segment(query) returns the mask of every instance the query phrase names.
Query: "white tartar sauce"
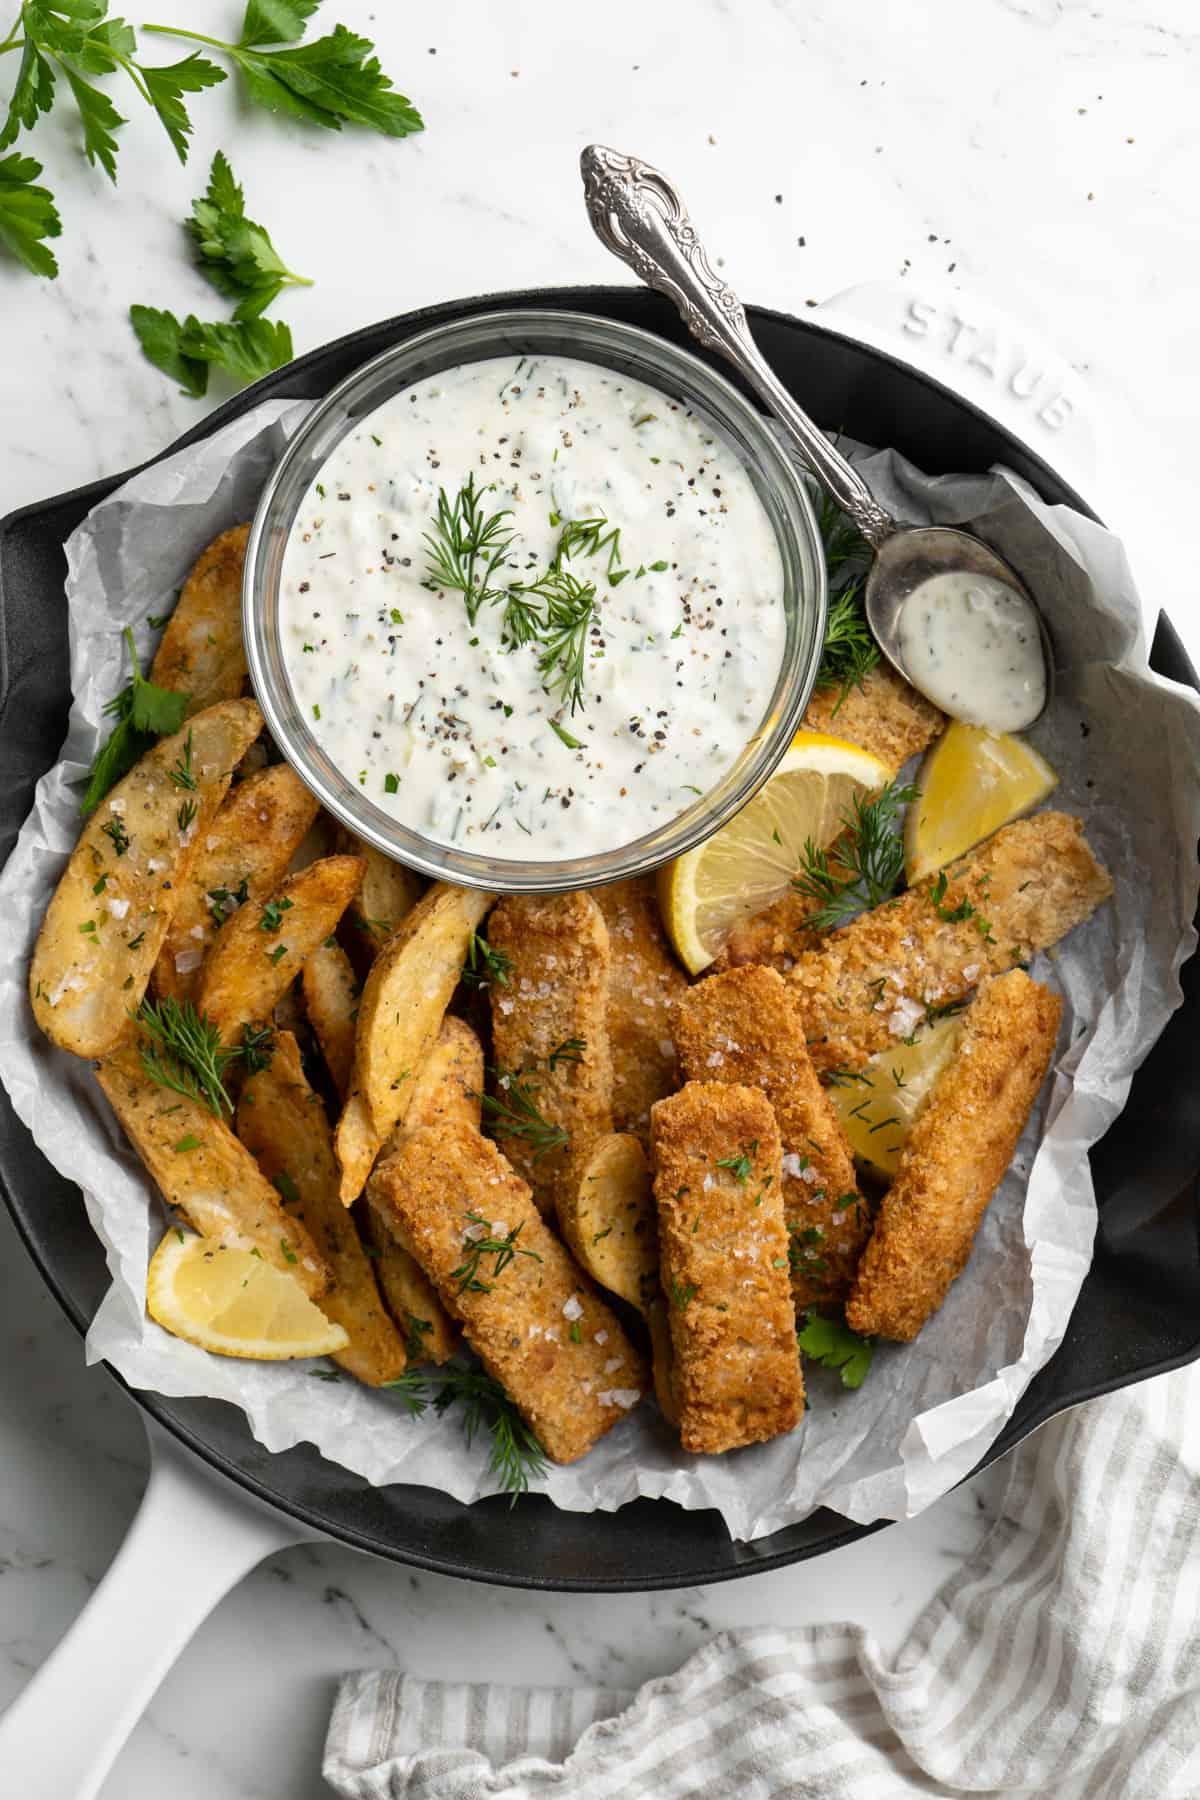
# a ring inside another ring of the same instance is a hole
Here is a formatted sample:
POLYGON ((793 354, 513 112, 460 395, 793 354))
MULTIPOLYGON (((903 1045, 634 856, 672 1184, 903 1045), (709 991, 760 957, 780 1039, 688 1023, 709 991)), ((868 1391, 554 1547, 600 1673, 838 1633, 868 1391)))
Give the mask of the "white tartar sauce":
POLYGON ((1045 658, 1037 618, 1029 599, 1010 585, 992 576, 962 571, 944 571, 921 582, 904 602, 899 625, 900 652, 913 682, 934 703, 956 718, 995 731, 1017 731, 1030 724, 1042 710, 1046 694, 1045 658))
POLYGON ((771 523, 735 451, 689 408, 629 377, 580 360, 487 360, 447 370, 400 392, 367 417, 334 449, 305 496, 284 553, 280 602, 282 648, 295 697, 321 749, 384 812, 439 843, 501 858, 550 860, 612 850, 668 823, 721 780, 761 723, 778 677, 785 640, 782 566, 771 523), (463 594, 430 579, 427 534, 435 532, 440 489, 451 504, 471 475, 485 514, 508 510, 500 529, 513 538, 489 588, 537 582, 554 564, 595 589, 594 609, 579 643, 582 704, 574 708, 539 669, 547 634, 513 649, 504 634, 507 605, 486 598, 471 623, 463 594), (561 555, 564 529, 591 520, 604 546, 561 555))

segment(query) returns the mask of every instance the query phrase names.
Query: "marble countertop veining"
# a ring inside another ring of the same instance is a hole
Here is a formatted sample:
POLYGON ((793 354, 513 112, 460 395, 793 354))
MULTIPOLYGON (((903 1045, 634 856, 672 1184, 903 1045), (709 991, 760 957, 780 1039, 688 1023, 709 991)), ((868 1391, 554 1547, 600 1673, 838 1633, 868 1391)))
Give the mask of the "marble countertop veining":
MULTIPOLYGON (((1088 497, 1125 540, 1150 613, 1165 604, 1200 654, 1200 606, 1178 567, 1169 523, 1195 506, 1186 464, 1200 397, 1193 319, 1200 232, 1194 201, 1200 150, 1193 119, 1200 37, 1190 0, 996 0, 839 3, 835 0, 698 0, 690 7, 620 0, 584 10, 531 0, 509 7, 326 0, 320 22, 340 20, 376 39, 384 66, 425 113, 427 132, 406 142, 311 132, 239 109, 232 84, 195 98, 193 158, 179 168, 156 124, 131 96, 116 190, 81 160, 65 106, 29 142, 61 204, 60 280, 40 283, 0 259, 2 505, 12 508, 139 461, 194 422, 199 408, 141 358, 125 317, 131 301, 222 316, 182 253, 179 224, 221 144, 289 264, 317 281, 278 306, 302 351, 372 320, 443 298, 512 286, 624 279, 585 227, 574 161, 590 138, 640 152, 678 178, 707 239, 746 297, 796 312, 858 283, 897 279, 988 300, 1056 345, 1084 383, 1101 446, 1088 497)), ((216 1609, 163 1686, 104 1787, 105 1800, 318 1800, 320 1747, 337 1674, 393 1660, 424 1674, 631 1685, 672 1668, 719 1625, 854 1618, 894 1647, 944 1574, 980 1539, 997 1505, 1004 1471, 992 1471, 915 1520, 796 1569, 682 1594, 599 1598, 522 1594, 409 1573, 330 1546, 277 1554, 216 1609)), ((145 1483, 146 1451, 136 1412, 101 1370, 84 1370, 79 1341, 37 1279, 6 1216, 0 1223, 0 1706, 16 1694, 67 1626, 112 1558, 145 1483)), ((157 0, 152 17, 232 36, 237 0, 157 0)))

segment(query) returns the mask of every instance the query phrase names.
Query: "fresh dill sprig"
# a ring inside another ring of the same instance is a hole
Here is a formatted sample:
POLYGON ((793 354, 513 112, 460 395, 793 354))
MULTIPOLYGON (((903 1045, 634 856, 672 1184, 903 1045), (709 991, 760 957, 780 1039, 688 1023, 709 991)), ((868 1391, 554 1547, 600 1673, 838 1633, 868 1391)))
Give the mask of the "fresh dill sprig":
POLYGON ((458 1282, 457 1292, 491 1293, 494 1282, 518 1255, 542 1262, 540 1254, 516 1244, 522 1226, 520 1222, 504 1237, 497 1237, 489 1221, 476 1211, 470 1210, 465 1214, 469 1223, 463 1239, 464 1256, 461 1264, 451 1272, 451 1279, 458 1282), (493 1256, 492 1281, 485 1281, 480 1274, 480 1263, 484 1256, 493 1256))
POLYGON ((564 562, 578 555, 588 557, 599 554, 607 548, 608 554, 606 573, 609 585, 615 587, 631 572, 620 563, 620 528, 611 526, 605 515, 599 514, 591 518, 569 521, 564 524, 553 558, 552 567, 557 571, 562 569, 564 562))
POLYGON ((562 1042, 551 1051, 548 1060, 548 1066, 551 1072, 555 1071, 560 1063, 581 1063, 586 1046, 586 1038, 572 1037, 562 1042))
POLYGON ((251 1075, 270 1068, 275 1049, 275 1033, 269 1026, 255 1027, 248 1023, 243 1028, 241 1043, 232 1053, 240 1057, 246 1076, 251 1075))
POLYGON ((193 731, 189 729, 182 752, 168 772, 170 780, 177 788, 194 792, 198 786, 193 768, 193 731))
POLYGON ((852 521, 824 491, 820 491, 813 495, 818 527, 821 536, 831 594, 839 591, 845 567, 850 563, 869 560, 871 553, 867 540, 852 521))
POLYGON ((493 983, 500 986, 508 985, 512 964, 508 955, 502 950, 491 946, 486 938, 473 931, 468 939, 466 955, 460 978, 465 985, 477 988, 487 988, 493 983))
POLYGON ((570 1141, 567 1129, 547 1121, 537 1106, 535 1097, 539 1091, 539 1086, 528 1078, 528 1071, 506 1071, 498 1066, 493 1072, 500 1091, 498 1095, 480 1094, 485 1122, 490 1125, 492 1135, 497 1138, 507 1137, 519 1139, 534 1147, 534 1160, 570 1141))
POLYGON ((441 1368, 407 1372, 385 1386, 398 1394, 412 1417, 420 1417, 431 1403, 439 1414, 460 1402, 462 1429, 469 1448, 479 1431, 486 1431, 491 1441, 488 1468, 512 1503, 527 1490, 531 1479, 540 1478, 547 1471, 547 1459, 541 1444, 501 1385, 479 1369, 450 1365, 441 1368))
POLYGON ((833 687, 841 688, 831 716, 836 716, 855 685, 861 689, 866 677, 881 659, 881 652, 867 622, 861 585, 853 581, 829 602, 822 657, 815 685, 818 691, 833 687))
POLYGON ((169 997, 155 1003, 145 999, 133 1016, 144 1034, 139 1046, 144 1073, 159 1085, 204 1105, 218 1118, 234 1109, 223 1078, 228 1065, 239 1053, 236 1048, 222 1046, 219 1028, 204 1015, 198 1014, 191 1000, 181 1002, 169 997))
POLYGON ((483 602, 503 599, 505 590, 494 585, 497 573, 505 565, 515 534, 504 522, 512 516, 510 508, 487 513, 483 505, 484 497, 494 490, 494 484, 477 490, 472 472, 451 501, 444 487, 439 490, 434 530, 423 537, 427 548, 426 587, 462 593, 470 625, 474 625, 483 602))
POLYGON ((810 840, 805 843, 801 873, 791 883, 800 894, 818 904, 805 922, 818 931, 826 931, 843 924, 856 913, 876 907, 892 895, 904 865, 903 842, 895 829, 901 807, 915 799, 916 788, 891 782, 870 797, 855 793, 850 810, 842 814, 843 831, 835 843, 835 860, 810 840))

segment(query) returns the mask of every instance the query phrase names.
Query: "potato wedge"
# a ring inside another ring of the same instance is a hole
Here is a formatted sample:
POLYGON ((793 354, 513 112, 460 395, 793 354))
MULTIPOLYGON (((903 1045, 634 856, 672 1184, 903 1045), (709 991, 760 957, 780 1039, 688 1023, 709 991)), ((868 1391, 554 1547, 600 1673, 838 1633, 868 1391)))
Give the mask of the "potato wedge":
POLYGON ((342 1172, 341 1198, 348 1206, 362 1191, 377 1155, 392 1129, 405 1115, 412 1100, 413 1076, 431 1050, 460 975, 469 937, 482 921, 495 896, 480 891, 436 884, 412 909, 372 965, 360 1000, 355 1058, 350 1092, 335 1133, 335 1149, 342 1172))
POLYGON ((315 818, 320 804, 287 763, 277 763, 249 777, 232 788, 197 847, 187 878, 178 885, 177 905, 154 969, 156 993, 182 1000, 190 996, 198 983, 200 967, 218 932, 243 900, 267 897, 284 877, 291 857, 315 818))
POLYGON ((369 1247, 373 1269, 388 1310, 403 1335, 409 1364, 443 1364, 456 1354, 461 1344, 461 1329, 443 1307, 436 1290, 411 1253, 400 1244, 383 1212, 368 1203, 371 1190, 369 1182, 361 1222, 364 1243, 369 1247))
POLYGON ((196 715, 180 732, 157 743, 100 803, 85 826, 49 906, 34 950, 29 977, 30 998, 37 1023, 50 1041, 80 1056, 102 1056, 115 1046, 142 999, 192 862, 226 793, 234 765, 262 729, 262 716, 254 700, 226 701, 196 715), (195 806, 195 813, 181 830, 181 808, 195 806))
POLYGON ((286 1213, 278 1193, 231 1130, 199 1102, 163 1088, 144 1073, 137 1045, 131 1042, 97 1064, 96 1077, 130 1141, 168 1202, 179 1209, 201 1235, 226 1246, 258 1251, 265 1260, 296 1277, 310 1298, 320 1296, 329 1283, 330 1269, 303 1222, 286 1213))
POLYGON ((275 1005, 316 948, 333 932, 339 918, 357 891, 363 870, 360 858, 334 856, 312 864, 285 880, 270 900, 247 902, 221 931, 204 966, 196 997, 197 1010, 208 1015, 228 1043, 234 1040, 245 1023, 270 1020, 275 1005))
POLYGON ((651 1171, 639 1138, 631 1133, 616 1133, 599 1139, 580 1171, 578 1189, 560 1199, 559 1225, 577 1261, 594 1280, 641 1312, 650 1330, 655 1389, 660 1408, 670 1423, 679 1423, 672 1381, 674 1359, 669 1320, 660 1282, 658 1234, 651 1171))
POLYGON ((185 582, 154 659, 149 679, 161 687, 189 693, 188 717, 216 702, 241 695, 247 672, 241 627, 241 595, 243 566, 249 525, 239 525, 221 534, 201 554, 185 582))
POLYGON ((348 955, 335 940, 324 940, 309 956, 304 965, 302 976, 303 993, 308 1019, 315 1033, 333 1084, 340 1098, 344 1099, 349 1087, 353 1064, 357 1013, 361 991, 348 955))
POLYGON ((384 1306, 372 1265, 365 1252, 353 1220, 338 1198, 338 1172, 332 1149, 332 1136, 324 1108, 304 1076, 297 1039, 283 1031, 278 1033, 270 1066, 249 1078, 241 1091, 236 1114, 237 1135, 279 1194, 290 1220, 302 1220, 329 1265, 332 1280, 320 1299, 323 1314, 346 1331, 350 1341, 345 1350, 333 1353, 333 1360, 364 1384, 377 1387, 400 1376, 407 1363, 404 1341, 384 1306))
POLYGON ((414 906, 427 885, 417 874, 389 857, 347 829, 343 828, 338 833, 337 847, 340 853, 362 856, 367 866, 358 899, 343 924, 360 970, 365 971, 383 945, 414 906))

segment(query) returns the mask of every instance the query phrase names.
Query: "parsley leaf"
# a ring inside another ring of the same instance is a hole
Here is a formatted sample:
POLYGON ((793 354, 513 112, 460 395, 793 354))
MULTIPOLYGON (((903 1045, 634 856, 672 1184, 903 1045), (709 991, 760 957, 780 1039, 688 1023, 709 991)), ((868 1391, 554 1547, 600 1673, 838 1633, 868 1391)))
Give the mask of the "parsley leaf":
POLYGON ((42 171, 42 165, 31 158, 13 154, 0 159, 0 242, 34 274, 53 278, 59 273, 56 258, 41 240, 60 236, 61 225, 51 191, 35 183, 42 171))
POLYGON ((242 79, 246 96, 260 106, 328 129, 339 130, 344 122, 360 124, 388 136, 401 137, 424 128, 422 118, 406 97, 395 92, 391 80, 381 69, 372 43, 338 24, 330 35, 305 43, 281 40, 285 30, 294 41, 315 8, 306 0, 250 0, 240 43, 230 43, 195 32, 155 25, 143 27, 149 32, 202 43, 230 57, 242 79), (252 47, 259 40, 282 45, 266 50, 252 47))
POLYGON ((290 271, 275 249, 266 230, 245 215, 244 195, 223 152, 215 153, 205 196, 193 202, 192 217, 187 226, 201 271, 221 295, 238 302, 233 319, 240 321, 258 317, 286 285, 312 285, 309 280, 290 271))
POLYGON ((824 1317, 812 1310, 806 1313, 804 1326, 798 1331, 798 1343, 802 1352, 829 1369, 840 1369, 843 1387, 854 1390, 861 1386, 871 1366, 875 1340, 860 1335, 838 1321, 824 1317))
POLYGON ((162 689, 141 675, 131 628, 126 627, 124 633, 132 664, 131 682, 108 702, 104 710, 118 721, 106 743, 95 757, 81 804, 81 812, 86 817, 105 795, 134 765, 159 737, 171 735, 180 729, 190 696, 185 693, 162 689))
POLYGON ((222 82, 227 78, 225 72, 195 52, 175 64, 158 67, 137 66, 145 88, 146 96, 157 113, 181 162, 186 162, 192 123, 181 98, 184 93, 198 92, 222 82))
POLYGON ((53 105, 55 86, 54 70, 42 53, 32 34, 27 29, 16 81, 10 98, 8 115, 0 135, 0 148, 4 148, 15 141, 21 129, 32 129, 40 113, 48 113, 53 105))
POLYGON ((83 79, 82 75, 65 60, 62 66, 78 107, 84 132, 84 151, 90 163, 101 165, 114 185, 116 181, 116 156, 117 144, 113 132, 126 122, 106 94, 83 79))
POLYGON ((130 307, 130 318, 145 355, 157 367, 182 382, 182 391, 194 398, 206 393, 209 365, 219 366, 238 381, 251 382, 290 361, 294 353, 289 326, 255 318, 233 322, 203 323, 190 314, 182 323, 168 311, 135 305, 130 307))

